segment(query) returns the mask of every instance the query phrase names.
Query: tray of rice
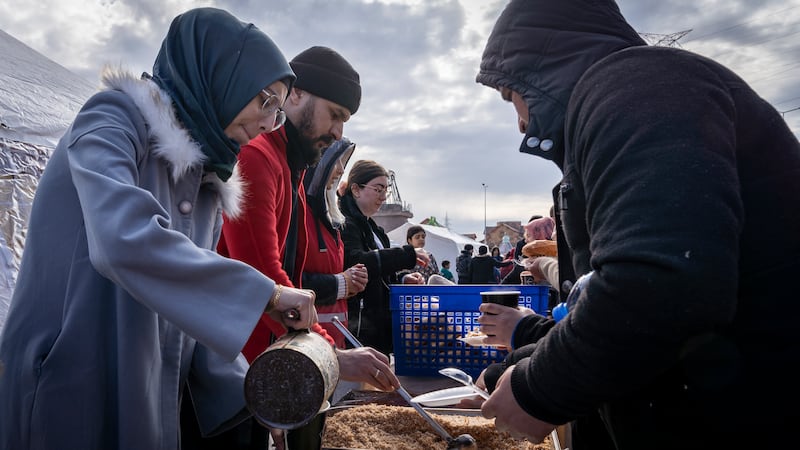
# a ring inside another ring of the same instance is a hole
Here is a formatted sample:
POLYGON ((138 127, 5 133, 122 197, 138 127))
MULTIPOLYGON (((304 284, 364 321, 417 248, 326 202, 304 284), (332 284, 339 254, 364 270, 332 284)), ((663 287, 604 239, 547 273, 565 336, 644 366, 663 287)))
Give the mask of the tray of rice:
MULTIPOLYGON (((368 405, 336 406, 328 410, 323 433, 322 450, 400 450, 445 449, 448 445, 424 420, 413 408, 405 406, 366 404, 368 405)), ((452 437, 467 433, 475 439, 480 450, 505 450, 509 449, 530 450, 554 450, 549 436, 541 445, 515 439, 506 433, 498 433, 492 420, 483 418, 478 409, 425 408, 452 437)))

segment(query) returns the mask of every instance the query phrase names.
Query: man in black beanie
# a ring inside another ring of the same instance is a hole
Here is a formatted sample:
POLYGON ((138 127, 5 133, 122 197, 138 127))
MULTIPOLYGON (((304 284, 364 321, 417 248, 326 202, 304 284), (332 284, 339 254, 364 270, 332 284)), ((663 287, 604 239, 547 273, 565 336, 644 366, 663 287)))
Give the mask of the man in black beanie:
MULTIPOLYGON (((327 47, 315 46, 300 53, 289 63, 297 78, 287 97, 281 100, 286 117, 284 126, 274 131, 266 130, 242 147, 238 157, 238 170, 245 184, 246 205, 238 218, 225 217, 218 253, 245 262, 284 286, 300 287, 306 252, 306 199, 302 179, 307 168, 316 164, 327 147, 343 137, 343 126, 359 108, 361 97, 360 77, 351 64, 337 52, 327 47)), ((250 362, 265 350, 272 341, 287 331, 267 316, 262 317, 242 352, 250 362)), ((341 367, 383 367, 388 361, 378 361, 369 352, 337 351, 341 367)), ((288 449, 319 448, 319 431, 299 429, 288 434, 288 449)), ((258 435, 259 425, 253 424, 254 432, 250 439, 249 448, 262 447, 258 435)), ((352 379, 348 380, 374 383, 373 379, 352 379)), ((360 370, 371 377, 375 370, 360 370)), ((275 429, 275 441, 283 441, 275 429)), ((319 423, 312 422, 311 428, 320 427, 319 423)), ((324 330, 311 329, 325 335, 324 330)))

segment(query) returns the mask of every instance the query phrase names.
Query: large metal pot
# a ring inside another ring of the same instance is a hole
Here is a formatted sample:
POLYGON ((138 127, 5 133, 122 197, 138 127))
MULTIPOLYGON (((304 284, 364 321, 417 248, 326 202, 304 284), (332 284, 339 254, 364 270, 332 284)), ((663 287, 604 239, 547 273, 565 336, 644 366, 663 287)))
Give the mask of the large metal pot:
POLYGON ((339 378, 339 366, 334 349, 323 336, 306 331, 295 331, 287 334, 276 341, 252 362, 245 379, 245 397, 248 408, 255 418, 264 426, 289 430, 301 427, 310 422, 316 415, 330 406, 328 400, 333 393, 339 378))

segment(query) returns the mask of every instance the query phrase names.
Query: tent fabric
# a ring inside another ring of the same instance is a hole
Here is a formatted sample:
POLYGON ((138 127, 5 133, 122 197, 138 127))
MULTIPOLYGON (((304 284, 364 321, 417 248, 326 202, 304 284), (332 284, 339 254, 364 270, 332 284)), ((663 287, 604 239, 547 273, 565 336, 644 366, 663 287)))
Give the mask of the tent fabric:
POLYGON ((96 90, 89 82, 42 55, 6 33, 0 30, 0 53, 3 57, 3 63, 0 67, 0 334, 3 328, 21 258, 30 209, 38 180, 55 146, 83 104, 96 90))
POLYGON ((451 270, 457 282, 457 274, 455 270, 455 262, 457 257, 466 244, 472 244, 474 249, 478 249, 482 243, 453 232, 446 228, 422 224, 418 224, 407 222, 387 233, 391 241, 397 245, 402 245, 406 244, 406 239, 407 229, 412 226, 417 225, 421 226, 426 232, 426 243, 425 248, 428 252, 433 254, 441 269, 442 261, 447 260, 451 262, 451 270))

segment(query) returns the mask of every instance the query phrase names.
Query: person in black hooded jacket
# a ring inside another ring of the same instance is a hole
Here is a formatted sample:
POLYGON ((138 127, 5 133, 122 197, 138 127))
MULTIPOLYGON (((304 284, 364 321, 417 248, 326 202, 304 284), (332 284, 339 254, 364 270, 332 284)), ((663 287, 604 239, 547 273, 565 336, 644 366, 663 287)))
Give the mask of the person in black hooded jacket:
POLYGON ((557 425, 598 409, 618 449, 747 448, 760 431, 767 431, 770 447, 794 446, 793 428, 800 375, 800 330, 796 325, 800 309, 791 281, 800 268, 800 145, 778 112, 734 73, 714 61, 681 49, 647 46, 623 17, 613 0, 511 0, 501 14, 487 42, 476 81, 499 91, 517 109, 519 129, 525 135, 520 150, 555 162, 564 176, 554 191, 559 247, 560 287, 563 294, 580 274, 595 272, 567 316, 538 339, 528 357, 520 358, 500 377, 490 399, 481 406, 485 417, 494 417, 497 428, 538 442, 557 425))

